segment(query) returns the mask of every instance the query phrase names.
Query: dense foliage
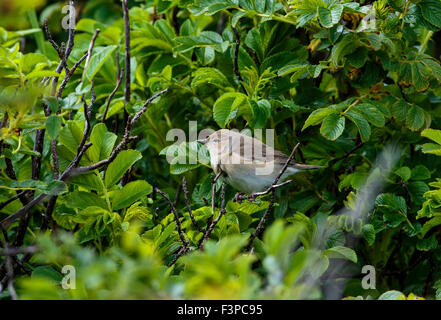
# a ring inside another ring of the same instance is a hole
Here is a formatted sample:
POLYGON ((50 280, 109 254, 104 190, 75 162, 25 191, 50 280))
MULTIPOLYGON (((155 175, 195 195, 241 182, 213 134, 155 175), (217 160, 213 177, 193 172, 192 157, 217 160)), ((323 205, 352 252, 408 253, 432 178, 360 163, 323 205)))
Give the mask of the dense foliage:
POLYGON ((149 299, 159 298, 252 299, 338 298, 347 297, 396 299, 413 298, 441 299, 441 69, 441 0, 385 0, 352 2, 343 0, 129 0, 130 48, 126 46, 122 1, 75 1, 75 35, 62 28, 67 1, 2 1, 0 34, 0 100, 1 138, 0 217, 0 298, 149 299), (190 121, 197 121, 197 128, 275 129, 275 147, 288 154, 297 142, 302 143, 294 158, 300 162, 322 165, 327 169, 293 175, 294 182, 275 191, 275 204, 269 194, 252 201, 232 201, 236 190, 219 180, 214 183, 205 148, 194 142, 175 144, 166 136, 170 129, 183 129, 189 137, 190 121), (374 166, 388 142, 394 142, 396 162, 390 172, 374 166), (166 153, 199 152, 199 162, 192 164, 168 163, 166 153), (60 286, 66 264, 76 268, 76 290, 65 290, 60 286), (376 288, 362 289, 362 267, 371 264, 376 270, 376 288), (366 180, 386 179, 372 199, 360 197, 369 185, 366 180), (266 228, 252 243, 248 243, 260 220, 269 209, 266 228), (353 215, 361 205, 366 209, 364 215, 353 215), (212 207, 212 183, 217 192, 212 207), (49 32, 43 31, 46 18, 49 32))

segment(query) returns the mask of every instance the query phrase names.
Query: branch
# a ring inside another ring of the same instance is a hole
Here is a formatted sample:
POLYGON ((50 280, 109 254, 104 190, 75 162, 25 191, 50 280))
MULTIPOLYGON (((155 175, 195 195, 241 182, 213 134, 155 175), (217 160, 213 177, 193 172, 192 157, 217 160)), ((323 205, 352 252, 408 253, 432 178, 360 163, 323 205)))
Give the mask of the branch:
POLYGON ((105 111, 104 111, 102 120, 103 124, 105 122, 108 111, 111 101, 118 90, 122 82, 123 76, 123 72, 121 72, 120 68, 119 59, 119 55, 118 51, 116 51, 116 55, 117 71, 117 82, 115 87, 111 94, 109 96, 107 100, 105 111))
MULTIPOLYGON (((74 41, 75 29, 73 28, 69 28, 68 40, 66 49, 65 50, 62 58, 60 62, 55 71, 55 72, 60 73, 63 67, 66 66, 67 68, 67 60, 69 57, 72 51, 74 45, 74 41)), ((54 77, 53 78, 51 92, 51 96, 55 96, 57 86, 58 82, 58 76, 54 77)), ((70 4, 69 4, 71 8, 74 8, 74 0, 69 0, 70 4)))
POLYGON ((88 56, 88 52, 86 52, 74 65, 70 71, 66 71, 65 77, 64 78, 56 94, 57 98, 61 98, 62 94, 63 91, 68 82, 78 67, 88 56))
POLYGON ((28 191, 23 191, 19 193, 5 201, 1 203, 0 204, 0 210, 7 206, 9 204, 16 200, 25 195, 28 191))
POLYGON ((32 246, 15 248, 16 247, 10 247, 6 246, 6 248, 0 249, 0 256, 15 256, 19 254, 24 254, 31 253, 31 254, 35 253, 40 249, 35 245, 32 246))
POLYGON ((190 218, 193 224, 198 231, 202 233, 204 232, 195 219, 189 202, 189 197, 187 188, 186 183, 186 179, 184 175, 182 182, 182 186, 184 193, 186 204, 187 208, 189 212, 190 218))
MULTIPOLYGON (((221 205, 220 212, 217 218, 209 224, 203 236, 198 245, 198 247, 200 250, 207 239, 208 239, 212 232, 214 228, 220 220, 226 211, 225 205, 225 184, 223 181, 221 189, 221 205)), ((216 183, 215 180, 214 183, 216 183)))
POLYGON ((94 35, 92 37, 91 42, 88 49, 87 54, 87 58, 83 72, 82 78, 84 79, 84 73, 89 63, 92 56, 92 53, 95 42, 100 32, 100 30, 98 27, 95 31, 94 35))
POLYGON ((272 184, 264 191, 260 192, 254 192, 249 195, 243 196, 244 195, 239 195, 235 197, 235 201, 245 200, 249 200, 253 201, 259 196, 266 195, 272 191, 278 188, 288 184, 292 182, 291 180, 286 181, 279 184, 277 183, 285 172, 294 156, 295 152, 298 148, 300 144, 301 143, 297 143, 295 147, 293 149, 290 155, 279 173, 276 177, 272 184))
POLYGON ((121 141, 114 149, 112 153, 108 158, 96 163, 92 165, 80 167, 76 168, 72 170, 69 176, 72 176, 89 172, 95 170, 111 163, 116 157, 126 146, 133 138, 130 136, 132 128, 138 119, 146 110, 148 105, 155 99, 166 92, 170 89, 167 88, 157 93, 153 96, 147 100, 143 107, 138 112, 131 121, 128 121, 125 130, 123 137, 121 141))
MULTIPOLYGON (((80 167, 77 167, 83 155, 92 144, 92 143, 84 144, 83 148, 78 148, 78 153, 75 158, 64 172, 59 179, 61 181, 65 181, 71 177, 80 174, 89 172, 101 168, 102 166, 110 164, 116 157, 126 146, 134 138, 130 137, 132 128, 138 118, 146 111, 148 104, 161 95, 168 91, 168 88, 156 94, 146 101, 146 102, 139 112, 135 115, 133 119, 127 123, 124 135, 122 140, 107 159, 101 161, 92 165, 80 167)), ((1 225, 6 228, 6 227, 19 218, 26 214, 26 211, 30 209, 48 196, 44 194, 40 194, 16 212, 1 221, 1 225)), ((83 136, 82 143, 87 140, 87 137, 83 136)), ((90 112, 85 112, 85 116, 89 117, 90 112)), ((91 97, 95 97, 93 93, 91 97)))
POLYGON ((260 234, 264 227, 267 218, 271 212, 275 201, 275 194, 273 189, 271 196, 270 202, 267 209, 264 214, 260 220, 258 225, 250 237, 248 245, 245 250, 248 251, 250 250, 256 237, 260 234))
POLYGON ((130 24, 128 4, 127 0, 123 0, 122 3, 124 18, 125 43, 125 89, 124 112, 124 118, 128 123, 128 115, 127 111, 126 106, 130 101, 130 71, 131 73, 130 64, 130 24))
POLYGON ((178 233, 184 248, 187 248, 189 243, 188 242, 185 238, 182 231, 181 224, 177 211, 175 207, 170 199, 167 194, 163 192, 159 189, 155 187, 156 192, 160 194, 161 196, 167 200, 174 215, 178 233))
POLYGON ((57 148, 57 139, 54 139, 52 142, 51 149, 52 147, 52 157, 54 165, 54 179, 57 180, 59 179, 59 162, 57 148))
POLYGON ((236 47, 235 45, 234 59, 233 64, 234 72, 237 78, 239 83, 241 86, 243 91, 248 95, 248 94, 243 84, 242 83, 243 79, 240 73, 239 67, 238 64, 238 59, 240 44, 240 36, 238 32, 233 26, 231 23, 231 27, 235 35, 236 41, 235 39, 236 47))

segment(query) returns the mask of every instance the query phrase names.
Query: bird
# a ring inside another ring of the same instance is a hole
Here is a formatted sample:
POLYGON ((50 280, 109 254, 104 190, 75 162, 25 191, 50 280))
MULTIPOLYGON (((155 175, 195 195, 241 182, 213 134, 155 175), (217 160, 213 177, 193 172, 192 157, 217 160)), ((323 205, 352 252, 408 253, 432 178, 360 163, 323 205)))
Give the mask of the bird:
MULTIPOLYGON (((274 183, 276 178, 282 170, 289 157, 285 154, 265 144, 261 141, 255 138, 240 133, 234 130, 224 129, 220 129, 204 139, 196 140, 200 143, 204 144, 208 150, 210 155, 210 164, 215 174, 222 174, 223 178, 229 184, 239 191, 250 194, 267 190, 274 183)), ((302 164, 291 160, 280 179, 281 182, 288 177, 300 171, 325 168, 317 165, 302 164)))

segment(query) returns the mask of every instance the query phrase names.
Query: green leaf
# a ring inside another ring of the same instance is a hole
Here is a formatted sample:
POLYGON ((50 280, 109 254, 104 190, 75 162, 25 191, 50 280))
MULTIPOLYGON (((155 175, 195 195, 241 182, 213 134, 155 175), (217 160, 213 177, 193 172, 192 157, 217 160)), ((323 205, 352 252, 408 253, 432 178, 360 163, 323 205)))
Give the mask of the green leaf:
POLYGON ((402 292, 394 290, 390 290, 382 294, 378 299, 379 300, 398 300, 402 298, 405 298, 405 296, 402 292))
POLYGON ((345 118, 334 113, 329 115, 324 119, 320 129, 320 133, 325 137, 330 140, 334 141, 335 140, 343 133, 345 126, 345 118))
POLYGON ((349 111, 345 113, 345 116, 353 122, 357 127, 361 137, 361 141, 365 142, 369 140, 371 134, 371 130, 370 126, 368 122, 364 117, 357 113, 351 110, 349 110, 349 111))
POLYGON ((213 110, 213 116, 215 121, 221 128, 225 128, 231 120, 242 114, 249 112, 250 108, 247 96, 241 93, 226 93, 217 99, 214 105, 213 110))
POLYGON ((314 125, 316 125, 322 122, 324 118, 331 114, 336 113, 336 111, 330 108, 321 108, 316 110, 315 110, 309 115, 302 128, 302 131, 306 129, 308 127, 314 125))
POLYGON ((205 88, 208 84, 218 89, 224 89, 230 85, 226 77, 218 69, 212 68, 198 68, 193 74, 193 79, 191 83, 191 87, 195 90, 199 90, 201 91, 205 89, 204 93, 209 93, 205 88))
POLYGON ((91 81, 100 70, 109 57, 113 54, 117 47, 116 45, 110 45, 112 46, 100 47, 95 49, 96 53, 92 55, 88 64, 85 71, 85 76, 91 81))
POLYGON ((403 99, 400 99, 394 103, 391 108, 392 114, 395 119, 400 122, 404 122, 406 119, 409 108, 409 106, 407 102, 403 99))
POLYGON ((48 117, 46 121, 46 130, 49 137, 52 140, 56 139, 58 137, 61 127, 62 120, 59 116, 55 115, 52 115, 48 117))
POLYGON ((344 8, 343 5, 339 4, 334 4, 330 9, 319 6, 317 9, 317 13, 321 24, 323 26, 326 28, 331 28, 331 27, 339 22, 344 8))
POLYGON ((53 77, 58 77, 60 74, 53 71, 37 70, 27 74, 24 78, 24 80, 28 80, 34 78, 53 77))
POLYGON ((382 112, 380 112, 376 106, 372 104, 366 103, 362 103, 364 104, 357 105, 351 108, 353 110, 364 116, 368 121, 368 122, 377 127, 384 127, 385 123, 385 118, 382 112))
POLYGON ((416 246, 417 250, 426 251, 437 249, 438 245, 438 243, 436 239, 436 234, 431 234, 433 235, 428 238, 420 239, 417 242, 416 246))
POLYGON ((100 197, 94 193, 90 192, 80 191, 76 190, 70 193, 65 197, 67 207, 82 209, 86 209, 88 207, 93 206, 100 207, 104 209, 108 209, 108 207, 105 200, 100 197))
POLYGON ((421 128, 424 124, 425 118, 424 111, 421 107, 414 105, 412 105, 407 114, 406 121, 406 125, 413 131, 415 131, 421 128))
POLYGON ((101 160, 107 159, 110 155, 112 151, 117 138, 117 137, 114 133, 108 132, 106 125, 103 123, 97 123, 93 128, 90 137, 90 141, 92 144, 88 151, 89 158, 95 163, 101 160))
POLYGON ((347 247, 339 246, 335 246, 324 251, 324 254, 330 258, 341 258, 346 259, 355 263, 357 263, 357 256, 354 250, 351 249, 347 247))
POLYGON ((371 224, 367 224, 362 227, 362 233, 363 237, 367 242, 371 247, 374 244, 376 236, 376 233, 373 225, 371 224))
POLYGON ((132 204, 141 198, 146 196, 152 192, 153 190, 152 186, 147 182, 143 180, 139 180, 128 183, 122 189, 115 192, 112 201, 113 210, 118 210, 129 207, 132 204))
POLYGON ((429 22, 439 28, 441 28, 441 2, 438 0, 422 0, 418 5, 420 6, 423 17, 429 22))
POLYGON ((416 165, 412 170, 411 175, 411 179, 414 180, 426 180, 430 178, 431 176, 431 174, 429 170, 423 165, 416 165))
POLYGON ((402 167, 395 171, 395 173, 405 182, 406 182, 410 179, 411 175, 411 171, 410 168, 406 167, 402 167))
POLYGON ((441 145, 441 130, 432 129, 428 128, 430 129, 426 129, 421 132, 421 136, 428 138, 432 140, 441 145))
POLYGON ((59 134, 59 143, 68 149, 71 153, 76 154, 79 145, 82 139, 83 135, 83 129, 81 125, 80 121, 68 121, 66 125, 62 129, 59 134))
POLYGON ((90 173, 88 174, 84 174, 75 176, 69 179, 69 183, 85 188, 89 190, 92 190, 100 192, 102 191, 102 185, 99 177, 94 173, 90 173))
POLYGON ((52 96, 48 96, 48 97, 43 98, 43 102, 50 108, 53 113, 54 113, 58 112, 59 106, 59 102, 57 98, 52 96))
POLYGON ((320 22, 323 27, 328 28, 332 27, 333 24, 332 21, 331 11, 329 9, 322 7, 318 7, 317 11, 320 22))
POLYGON ((263 99, 256 102, 253 100, 249 100, 249 104, 251 108, 253 115, 253 120, 251 124, 250 124, 252 128, 256 129, 260 129, 265 128, 265 126, 267 122, 271 116, 271 104, 268 100, 264 99, 263 99))
POLYGON ((125 150, 120 152, 113 162, 109 165, 106 171, 105 184, 106 188, 110 187, 117 183, 122 177, 127 170, 135 163, 142 158, 141 152, 134 150, 125 150))
POLYGON ((437 216, 428 221, 424 224, 421 230, 421 234, 423 237, 434 227, 441 225, 441 216, 437 216))
POLYGON ((63 181, 55 180, 50 182, 45 186, 40 188, 39 188, 42 192, 48 195, 52 196, 57 195, 61 195, 67 192, 68 192, 68 190, 67 186, 63 181))

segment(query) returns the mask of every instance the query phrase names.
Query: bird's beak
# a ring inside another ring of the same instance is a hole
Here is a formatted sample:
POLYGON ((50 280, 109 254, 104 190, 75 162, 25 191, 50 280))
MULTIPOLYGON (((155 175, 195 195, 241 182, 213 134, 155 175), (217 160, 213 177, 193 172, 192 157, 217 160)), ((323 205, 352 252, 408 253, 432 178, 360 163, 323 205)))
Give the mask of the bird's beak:
POLYGON ((204 144, 209 140, 207 139, 198 139, 200 140, 195 140, 198 142, 202 144, 204 144))

